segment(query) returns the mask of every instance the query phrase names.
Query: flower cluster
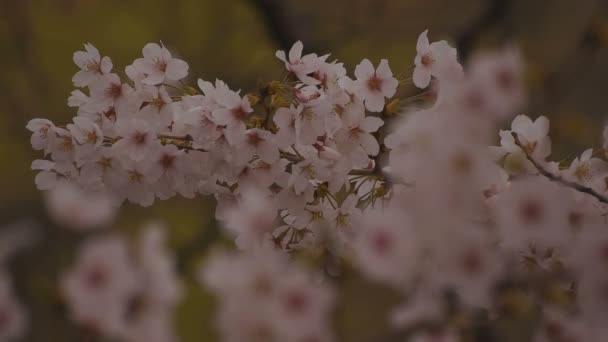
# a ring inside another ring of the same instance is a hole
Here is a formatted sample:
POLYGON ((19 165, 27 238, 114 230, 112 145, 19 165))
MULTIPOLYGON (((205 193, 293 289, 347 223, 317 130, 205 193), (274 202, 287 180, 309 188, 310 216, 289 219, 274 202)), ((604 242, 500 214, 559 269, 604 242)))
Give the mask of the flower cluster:
MULTIPOLYGON (((329 59, 330 55, 304 54, 301 41, 275 55, 285 64, 285 79, 261 84, 246 95, 229 88, 225 82, 198 80, 196 88, 187 84, 188 65, 158 44, 145 45, 142 57, 116 74, 111 61, 89 44, 73 58, 81 69, 73 78, 75 89, 67 103, 78 110, 70 125, 63 127, 41 118, 28 122, 32 146, 48 158, 33 161, 38 189, 50 190, 55 216, 79 229, 99 226, 112 217, 111 203, 117 206, 126 200, 145 206, 176 196, 214 195, 217 201, 216 217, 241 251, 214 255, 201 270, 201 279, 220 299, 217 326, 225 341, 332 341, 329 319, 335 301, 330 279, 339 275, 340 264, 352 265, 370 279, 403 293, 404 302, 394 307, 391 317, 395 329, 412 330, 416 341, 456 341, 470 330, 480 313, 494 317, 508 317, 515 298, 539 307, 533 341, 599 341, 606 332, 608 236, 605 218, 608 200, 608 163, 591 149, 567 164, 550 161, 549 119, 515 115, 510 130, 499 131, 500 146, 493 146, 498 125, 518 113, 525 103, 523 60, 517 48, 511 46, 473 56, 465 71, 458 61, 456 50, 445 41, 429 43, 426 30, 419 36, 414 63, 395 76, 385 59, 376 64, 364 58, 349 77, 343 64, 329 59), (318 259, 317 273, 292 260, 304 256, 318 259), (409 99, 403 90, 411 85, 427 90, 409 99), (65 205, 80 206, 87 203, 76 218, 65 205), (76 187, 96 199, 84 202, 76 187), (548 290, 556 296, 566 300, 549 300, 548 290), (413 107, 406 104, 431 99, 413 107)), ((162 234, 155 229, 145 235, 137 257, 129 257, 129 248, 120 237, 103 238, 83 245, 76 267, 65 275, 62 283, 75 319, 104 335, 128 341, 150 340, 173 341, 167 313, 179 298, 179 288, 160 246, 162 234), (136 310, 142 299, 146 302, 143 316, 136 310)))
POLYGON ((164 246, 165 234, 164 228, 156 224, 151 224, 144 229, 136 248, 130 248, 129 242, 123 236, 113 235, 93 238, 81 244, 75 264, 61 276, 61 289, 70 310, 71 316, 89 336, 109 338, 130 342, 145 341, 172 342, 177 340, 173 327, 174 310, 182 296, 182 289, 174 269, 173 259, 164 246))

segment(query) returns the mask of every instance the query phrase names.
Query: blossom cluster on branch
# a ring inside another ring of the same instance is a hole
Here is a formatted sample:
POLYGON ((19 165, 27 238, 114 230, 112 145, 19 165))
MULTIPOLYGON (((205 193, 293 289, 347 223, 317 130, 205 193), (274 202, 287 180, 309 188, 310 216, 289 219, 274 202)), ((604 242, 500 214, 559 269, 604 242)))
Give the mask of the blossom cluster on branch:
MULTIPOLYGON (((230 89, 225 82, 197 80, 197 87, 187 84, 188 64, 172 55, 165 46, 152 43, 143 47, 143 56, 119 71, 90 44, 73 56, 80 70, 72 79, 76 88, 67 101, 78 113, 65 127, 41 118, 28 122, 33 149, 43 151, 45 158, 33 162, 38 189, 49 190, 48 202, 54 218, 80 231, 106 225, 117 206, 126 201, 146 206, 176 196, 213 195, 218 200, 215 215, 227 234, 234 237, 239 251, 212 255, 201 271, 201 281, 220 299, 216 325, 224 341, 334 341, 330 319, 340 293, 332 283, 345 270, 357 269, 368 278, 403 293, 403 303, 396 303, 390 316, 396 335, 418 341, 469 341, 480 311, 492 322, 508 316, 523 302, 529 303, 530 320, 538 323, 529 335, 532 341, 600 341, 606 330, 608 235, 605 218, 608 189, 608 169, 604 151, 587 150, 568 165, 547 160, 552 151, 547 117, 514 116, 510 130, 500 131, 500 146, 492 146, 499 124, 513 117, 525 104, 523 61, 518 49, 511 46, 474 56, 465 69, 459 64, 456 50, 445 41, 429 43, 426 30, 418 37, 416 58, 394 74, 386 59, 376 64, 365 58, 355 68, 352 78, 343 65, 328 55, 304 54, 302 42, 275 54, 287 71, 282 81, 262 82, 251 92, 230 89), (409 97, 413 86, 428 90, 409 97), (315 261, 305 267, 301 259, 315 261)), ((169 255, 158 250, 163 235, 154 230, 144 236, 139 254, 132 254, 122 238, 108 237, 82 247, 75 269, 64 278, 63 289, 75 319, 98 334, 126 341, 174 341, 168 320, 180 294, 169 255), (145 335, 129 319, 141 309, 146 313, 145 335)))

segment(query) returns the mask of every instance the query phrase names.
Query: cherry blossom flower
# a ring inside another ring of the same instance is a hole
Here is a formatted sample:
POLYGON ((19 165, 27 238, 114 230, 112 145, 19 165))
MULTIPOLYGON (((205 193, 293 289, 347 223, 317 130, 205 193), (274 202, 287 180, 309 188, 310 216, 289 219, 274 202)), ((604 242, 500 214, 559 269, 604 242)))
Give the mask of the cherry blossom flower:
POLYGON ((276 57, 285 63, 286 69, 294 73, 299 80, 306 84, 313 85, 319 84, 320 81, 310 76, 309 75, 318 70, 320 62, 316 54, 309 54, 302 57, 303 45, 301 41, 297 41, 290 50, 288 57, 284 51, 276 51, 276 57))
POLYGON ((457 51, 453 48, 445 41, 434 42, 430 44, 427 35, 429 30, 426 30, 419 35, 416 48, 417 52, 415 59, 415 67, 413 75, 414 84, 419 88, 426 88, 429 84, 432 77, 440 79, 451 70, 462 70, 457 60, 457 51))
POLYGON ((56 223, 69 229, 78 230, 83 231, 102 227, 107 224, 111 223, 116 213, 116 208, 112 200, 103 193, 86 193, 77 185, 64 182, 61 182, 47 193, 46 200, 47 208, 51 217, 56 223))
POLYGON ((109 74, 113 66, 110 58, 108 56, 101 58, 99 50, 89 43, 84 44, 86 51, 78 51, 74 53, 73 60, 76 65, 82 69, 74 75, 72 80, 75 86, 82 87, 88 86, 96 80, 99 76, 109 74))
POLYGON ((55 132, 55 125, 50 121, 46 119, 33 119, 28 122, 26 128, 33 133, 31 137, 31 143, 32 147, 36 150, 45 150, 45 153, 48 153, 49 139, 53 139, 55 132))
POLYGON ((354 223, 361 226, 362 233, 358 235, 355 244, 355 252, 357 256, 358 263, 365 273, 372 278, 397 287, 405 286, 406 281, 411 281, 417 274, 422 250, 418 235, 412 227, 411 219, 392 211, 375 210, 363 216, 362 221, 354 223))
MULTIPOLYGON (((369 111, 376 112, 380 112, 384 109, 385 97, 390 98, 394 96, 399 82, 394 78, 386 59, 382 59, 376 70, 368 59, 364 59, 361 63, 357 65, 355 72, 356 80, 352 86, 354 93, 365 102, 365 106, 369 111)), ((350 79, 344 77, 341 82, 346 85, 350 79)))
POLYGON ((189 67, 187 63, 179 59, 173 58, 170 52, 166 48, 155 43, 149 43, 141 50, 144 58, 136 59, 133 64, 136 70, 146 75, 146 77, 141 81, 145 84, 152 85, 162 84, 165 80, 174 81, 181 80, 187 76, 189 67))
POLYGON ((348 108, 342 113, 343 128, 336 133, 336 139, 339 151, 343 154, 351 155, 359 152, 359 157, 353 159, 367 163, 367 155, 376 156, 379 152, 379 145, 377 140, 371 133, 375 132, 384 124, 383 120, 377 117, 369 116, 365 116, 362 104, 356 102, 350 104, 348 108))
POLYGON ((505 166, 508 171, 515 172, 522 172, 535 173, 536 169, 526 157, 526 153, 540 163, 544 162, 551 152, 551 141, 548 135, 549 129, 549 122, 547 118, 543 116, 537 118, 534 122, 528 117, 524 115, 518 115, 513 121, 511 127, 511 131, 500 131, 501 143, 500 150, 503 154, 507 154, 505 161, 505 166), (512 132, 516 133, 520 142, 525 150, 525 154, 520 147, 516 145, 512 132))
POLYGON ((61 277, 61 285, 63 293, 68 303, 73 319, 94 331, 98 331, 106 336, 119 336, 124 331, 126 323, 124 319, 127 301, 135 292, 137 288, 137 280, 135 271, 129 257, 126 241, 115 236, 88 241, 81 247, 76 264, 61 277))
POLYGON ((584 185, 596 184, 599 178, 608 171, 608 164, 600 159, 593 157, 593 149, 588 149, 582 153, 580 157, 576 157, 571 163, 568 169, 563 171, 563 173, 566 178, 584 185))
POLYGON ((227 88, 216 88, 215 91, 216 100, 221 107, 212 112, 212 118, 216 124, 226 126, 225 134, 228 141, 231 145, 237 145, 242 142, 245 137, 246 126, 245 121, 247 117, 253 110, 247 97, 241 97, 238 92, 235 92, 227 88))
POLYGON ((10 278, 4 270, 0 275, 0 311, 2 319, 2 324, 0 328, 0 340, 7 341, 18 340, 24 337, 28 323, 28 319, 24 307, 18 302, 13 289, 10 278))
POLYGON ((144 159, 151 149, 151 147, 157 145, 157 137, 153 130, 148 123, 149 122, 139 119, 129 119, 121 120, 116 123, 116 131, 122 138, 112 146, 114 149, 122 154, 135 161, 140 161, 144 159))

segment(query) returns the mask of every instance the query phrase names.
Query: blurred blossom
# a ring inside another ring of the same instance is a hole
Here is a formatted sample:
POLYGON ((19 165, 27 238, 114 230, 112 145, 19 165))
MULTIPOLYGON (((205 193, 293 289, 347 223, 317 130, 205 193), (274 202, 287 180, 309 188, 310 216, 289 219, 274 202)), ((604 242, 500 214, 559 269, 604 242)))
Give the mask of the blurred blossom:
POLYGON ((109 197, 103 193, 94 193, 85 191, 78 186, 67 182, 62 182, 54 188, 46 193, 46 204, 49 214, 55 223, 66 228, 79 231, 84 231, 104 227, 111 223, 116 215, 117 207, 109 197))

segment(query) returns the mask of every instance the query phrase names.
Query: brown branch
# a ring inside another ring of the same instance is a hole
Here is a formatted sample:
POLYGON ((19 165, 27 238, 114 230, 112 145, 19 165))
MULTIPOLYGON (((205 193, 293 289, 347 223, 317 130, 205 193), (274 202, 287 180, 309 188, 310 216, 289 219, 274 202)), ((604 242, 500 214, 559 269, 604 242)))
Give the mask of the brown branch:
POLYGON ((530 155, 519 139, 516 132, 511 132, 514 139, 515 144, 523 151, 528 161, 530 161, 538 171, 542 175, 550 180, 561 184, 567 187, 571 188, 580 192, 588 194, 594 197, 602 203, 608 204, 608 198, 602 195, 593 189, 577 183, 565 179, 560 176, 554 174, 547 170, 530 155))

